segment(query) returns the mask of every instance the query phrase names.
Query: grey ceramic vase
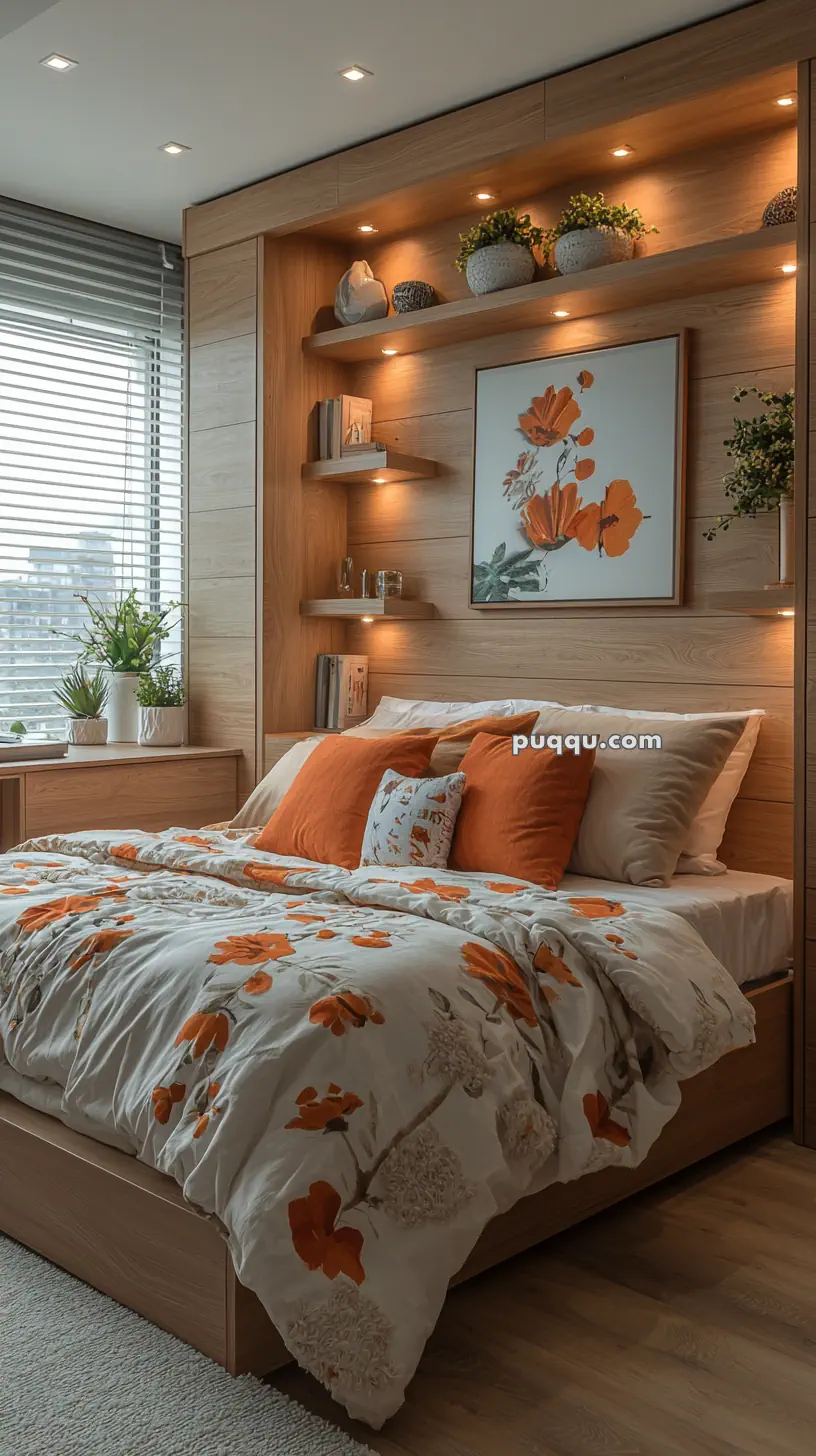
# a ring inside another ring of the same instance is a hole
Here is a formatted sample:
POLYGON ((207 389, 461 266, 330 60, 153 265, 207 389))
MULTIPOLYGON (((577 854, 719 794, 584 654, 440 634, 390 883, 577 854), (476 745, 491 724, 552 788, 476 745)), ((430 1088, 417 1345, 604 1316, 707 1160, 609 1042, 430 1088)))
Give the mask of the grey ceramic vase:
POLYGON ((336 288, 334 312, 337 320, 344 325, 352 325, 372 321, 388 315, 388 297, 383 283, 374 277, 372 270, 366 261, 358 260, 343 275, 336 288))
POLYGON ((407 313, 420 310, 434 305, 436 301, 435 289, 429 284, 420 280, 406 280, 395 285, 392 292, 392 305, 396 313, 407 313))
POLYGON ((466 278, 472 294, 481 295, 508 288, 530 283, 534 277, 535 263, 531 250, 521 244, 505 241, 482 248, 471 254, 466 263, 466 278))
POLYGON ((559 273, 566 275, 631 259, 634 253, 634 240, 625 230, 608 227, 599 227, 575 230, 559 237, 554 247, 554 260, 559 273))

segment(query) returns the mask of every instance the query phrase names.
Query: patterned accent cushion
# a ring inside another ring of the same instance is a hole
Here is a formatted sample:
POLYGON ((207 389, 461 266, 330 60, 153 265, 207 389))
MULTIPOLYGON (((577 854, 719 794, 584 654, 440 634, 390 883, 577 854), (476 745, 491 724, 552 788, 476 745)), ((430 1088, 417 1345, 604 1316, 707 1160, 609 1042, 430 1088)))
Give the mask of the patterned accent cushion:
POLYGON ((383 776, 373 800, 364 833, 360 865, 412 866, 442 869, 446 867, 465 782, 465 773, 456 773, 440 778, 409 778, 388 769, 383 776))

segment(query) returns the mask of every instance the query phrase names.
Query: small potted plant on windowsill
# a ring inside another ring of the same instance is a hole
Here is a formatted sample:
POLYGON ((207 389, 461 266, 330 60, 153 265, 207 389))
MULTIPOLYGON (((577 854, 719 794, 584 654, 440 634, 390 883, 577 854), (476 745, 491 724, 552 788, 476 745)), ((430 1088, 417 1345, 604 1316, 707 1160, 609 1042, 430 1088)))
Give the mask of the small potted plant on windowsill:
POLYGON ((532 282, 535 270, 533 248, 541 245, 543 237, 542 230, 531 223, 529 214, 519 216, 515 207, 508 210, 498 210, 486 216, 467 233, 460 235, 461 249, 454 263, 457 269, 466 274, 468 284, 473 294, 480 295, 532 282))
POLYGON ((81 647, 83 660, 100 664, 107 677, 108 695, 109 738, 110 742, 136 742, 138 734, 138 707, 136 692, 141 675, 151 669, 159 643, 167 639, 174 624, 168 620, 180 604, 173 602, 154 611, 140 606, 135 589, 111 603, 93 601, 85 594, 79 594, 89 614, 90 624, 81 632, 70 636, 81 647))
POLYGON ((766 407, 765 412, 750 419, 734 418, 734 435, 723 442, 726 454, 736 462, 734 467, 723 479, 724 492, 733 508, 717 518, 715 524, 704 533, 707 540, 713 540, 718 532, 727 530, 733 521, 741 517, 754 517, 764 512, 777 511, 779 524, 779 585, 791 585, 794 573, 793 515, 794 441, 794 391, 786 391, 779 394, 762 391, 753 386, 736 390, 733 398, 739 403, 751 393, 766 407))
POLYGON ((54 691, 54 696, 68 714, 67 737, 69 743, 80 746, 97 746, 106 744, 108 735, 108 721, 102 714, 108 695, 108 684, 104 673, 100 668, 93 677, 88 675, 82 663, 77 663, 63 678, 60 684, 54 691))
POLYGON ((187 719, 184 685, 178 671, 172 666, 159 666, 146 673, 141 677, 137 690, 137 697, 139 705, 139 724, 138 741, 141 746, 180 746, 186 741, 187 719))
POLYGON ((582 193, 571 197, 558 222, 543 235, 546 252, 552 251, 553 260, 560 274, 565 275, 633 258, 635 242, 659 229, 645 225, 638 208, 628 208, 625 203, 617 204, 608 203, 602 192, 592 196, 582 193))

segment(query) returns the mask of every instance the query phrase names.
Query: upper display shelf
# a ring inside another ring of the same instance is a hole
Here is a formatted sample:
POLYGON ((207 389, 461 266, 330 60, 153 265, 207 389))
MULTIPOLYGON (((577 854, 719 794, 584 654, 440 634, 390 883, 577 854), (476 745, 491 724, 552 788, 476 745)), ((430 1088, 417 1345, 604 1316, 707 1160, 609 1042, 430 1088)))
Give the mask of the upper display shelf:
POLYGON ((796 262, 796 224, 785 224, 664 253, 657 253, 575 274, 557 277, 477 297, 469 297, 412 313, 392 315, 370 323, 336 328, 307 336, 302 343, 306 352, 348 362, 377 359, 384 353, 402 355, 544 324, 558 325, 559 317, 580 318, 724 290, 784 276, 782 269, 796 262))

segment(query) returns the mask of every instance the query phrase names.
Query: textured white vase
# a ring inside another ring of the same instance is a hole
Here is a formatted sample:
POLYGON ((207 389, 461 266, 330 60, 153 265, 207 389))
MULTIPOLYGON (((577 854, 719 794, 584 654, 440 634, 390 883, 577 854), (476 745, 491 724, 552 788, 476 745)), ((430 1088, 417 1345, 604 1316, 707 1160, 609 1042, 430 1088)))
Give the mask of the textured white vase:
POLYGON ((779 585, 791 585, 794 580, 794 511, 792 499, 782 499, 778 507, 779 529, 779 585))
POLYGON ((536 263, 530 249, 520 244, 506 241, 478 249, 468 257, 466 265, 467 282, 473 294, 481 295, 532 282, 536 263))
POLYGON ((72 718, 68 720, 67 729, 67 743, 77 746, 98 746, 103 745, 107 742, 108 734, 108 723, 105 717, 93 719, 86 719, 72 718))
POLYGON ((180 746, 186 742, 187 730, 187 706, 166 706, 164 707, 139 707, 138 741, 140 745, 157 747, 180 746))
POLYGON ((108 696, 106 706, 108 722, 108 741, 136 743, 138 737, 139 721, 136 694, 141 674, 116 672, 107 669, 108 696))
POLYGON ((566 275, 631 259, 634 253, 634 240, 625 230, 608 227, 578 229, 563 235, 555 242, 554 260, 560 274, 566 275))

